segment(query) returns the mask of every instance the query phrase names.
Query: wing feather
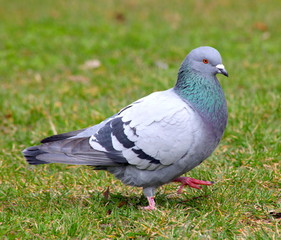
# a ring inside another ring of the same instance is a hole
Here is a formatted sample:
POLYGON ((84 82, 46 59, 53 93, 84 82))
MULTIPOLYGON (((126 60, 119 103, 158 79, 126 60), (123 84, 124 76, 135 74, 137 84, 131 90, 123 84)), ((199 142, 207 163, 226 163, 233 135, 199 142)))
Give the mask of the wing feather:
POLYGON ((102 128, 90 138, 90 144, 94 149, 105 150, 115 150, 122 153, 122 156, 127 160, 129 164, 134 165, 141 169, 151 170, 172 164, 180 159, 187 153, 189 146, 192 146, 193 135, 192 131, 196 130, 196 126, 190 126, 195 117, 194 111, 171 89, 166 91, 154 93, 130 105, 122 110, 102 128), (108 143, 105 143, 104 138, 111 139, 111 149, 107 148, 108 143))
POLYGON ((198 123, 196 126, 196 115, 192 108, 175 93, 173 89, 165 91, 153 93, 139 100, 124 108, 118 113, 96 125, 85 129, 57 135, 42 140, 43 145, 28 148, 24 151, 24 155, 31 164, 49 163, 53 162, 96 166, 99 170, 110 166, 133 165, 140 169, 149 170, 159 169, 172 164, 182 158, 188 151, 193 143, 194 132, 198 129, 198 123))

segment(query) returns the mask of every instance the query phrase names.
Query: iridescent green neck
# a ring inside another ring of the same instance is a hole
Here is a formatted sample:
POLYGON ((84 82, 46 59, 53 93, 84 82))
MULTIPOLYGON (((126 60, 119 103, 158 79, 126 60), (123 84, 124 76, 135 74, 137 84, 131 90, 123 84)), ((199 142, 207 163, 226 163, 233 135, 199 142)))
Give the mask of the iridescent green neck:
POLYGON ((205 121, 218 131, 222 133, 223 132, 227 122, 227 112, 226 101, 221 86, 218 81, 215 75, 213 76, 207 76, 197 72, 182 67, 178 74, 178 79, 174 89, 176 93, 190 104, 201 116, 205 121))

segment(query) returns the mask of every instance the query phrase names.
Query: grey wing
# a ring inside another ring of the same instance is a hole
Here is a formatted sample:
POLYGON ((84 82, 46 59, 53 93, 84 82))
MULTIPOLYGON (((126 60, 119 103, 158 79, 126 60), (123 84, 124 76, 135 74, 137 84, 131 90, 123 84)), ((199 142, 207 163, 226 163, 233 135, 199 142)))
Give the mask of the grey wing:
POLYGON ((51 163, 60 163, 82 165, 90 165, 99 167, 116 166, 127 164, 126 159, 122 156, 121 152, 115 151, 99 151, 92 148, 89 143, 89 138, 98 131, 105 126, 107 122, 111 121, 118 114, 116 114, 111 117, 105 120, 98 124, 88 128, 51 136, 46 138, 41 141, 42 145, 30 147, 24 150, 23 153, 28 162, 33 165, 51 163))
POLYGON ((195 132, 194 126, 192 129, 185 127, 190 126, 192 111, 172 90, 167 90, 169 91, 154 93, 130 105, 122 110, 117 114, 99 124, 89 128, 55 136, 46 139, 42 141, 43 145, 27 148, 24 152, 25 157, 30 164, 40 164, 53 162, 96 166, 100 168, 104 167, 126 165, 133 165, 140 169, 149 170, 159 169, 172 164, 183 156, 188 151, 187 147, 192 144, 193 135, 190 131, 195 132))
POLYGON ((127 160, 123 156, 121 152, 114 149, 113 148, 108 151, 100 151, 93 148, 89 143, 89 138, 101 130, 98 138, 105 139, 104 144, 106 146, 110 145, 112 139, 107 138, 107 134, 110 129, 108 122, 114 119, 121 112, 126 109, 132 107, 129 105, 116 114, 110 117, 98 124, 84 129, 74 131, 51 136, 46 138, 41 141, 42 145, 35 146, 27 148, 23 151, 23 154, 29 164, 34 165, 52 163, 60 163, 82 165, 90 165, 98 167, 99 169, 103 169, 103 167, 124 165, 128 164, 127 160))
POLYGON ((106 123, 106 125, 90 138, 90 145, 97 150, 107 152, 116 151, 120 152, 130 165, 133 165, 140 169, 149 170, 159 169, 172 164, 183 157, 187 152, 193 143, 194 132, 196 132, 196 124, 190 124, 193 119, 193 111, 171 90, 168 91, 155 93, 148 96, 141 101, 122 111, 113 119, 106 123))

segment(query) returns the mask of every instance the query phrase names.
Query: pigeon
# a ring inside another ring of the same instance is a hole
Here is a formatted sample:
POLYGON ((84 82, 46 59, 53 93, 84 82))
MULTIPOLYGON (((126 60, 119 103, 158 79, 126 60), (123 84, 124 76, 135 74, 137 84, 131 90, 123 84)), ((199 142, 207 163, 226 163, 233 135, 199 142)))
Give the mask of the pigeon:
POLYGON ((202 185, 212 185, 214 182, 198 180, 188 177, 181 176, 197 166, 210 156, 220 142, 227 124, 228 117, 226 100, 221 86, 215 74, 222 74, 228 77, 228 73, 223 65, 220 53, 215 48, 204 46, 192 50, 185 58, 180 67, 175 87, 167 90, 155 92, 132 103, 121 110, 117 113, 98 124, 84 129, 51 136, 42 140, 41 145, 29 147, 24 150, 23 154, 29 164, 33 165, 55 163, 94 166, 94 170, 106 170, 127 185, 143 188, 143 192, 148 201, 149 205, 143 208, 147 210, 152 210, 156 209, 154 201, 156 189, 165 184, 172 182, 177 182, 181 184, 177 193, 181 193, 184 186, 200 189, 202 185))

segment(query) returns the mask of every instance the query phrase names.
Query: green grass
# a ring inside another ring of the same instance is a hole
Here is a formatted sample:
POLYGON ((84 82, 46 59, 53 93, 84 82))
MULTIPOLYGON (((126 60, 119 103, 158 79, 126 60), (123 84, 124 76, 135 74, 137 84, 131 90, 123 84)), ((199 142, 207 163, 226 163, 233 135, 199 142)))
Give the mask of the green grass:
POLYGON ((226 0, 210 1, 112 1, 65 1, 7 1, 1 0, 0 19, 0 135, 0 235, 2 239, 125 239, 133 238, 178 239, 281 239, 280 219, 281 205, 281 143, 281 89, 280 78, 281 74, 280 13, 281 4, 279 0, 265 1, 226 0), (28 146, 37 144, 43 138, 52 134, 74 130, 92 125, 113 114, 127 104, 154 91, 167 89, 173 86, 180 63, 191 49, 204 45, 210 45, 220 50, 230 78, 219 77, 223 86, 229 107, 229 121, 224 138, 215 153, 201 165, 186 175, 193 177, 217 182, 214 186, 197 190, 186 188, 183 195, 175 194, 177 186, 172 184, 161 187, 156 196, 158 210, 153 212, 144 211, 138 208, 148 203, 139 189, 125 186, 106 172, 96 172, 87 167, 56 165, 32 167, 27 165, 21 154, 21 150, 28 146), (80 68, 86 61, 97 58, 102 64, 98 69, 86 69, 80 68), (155 64, 160 61, 166 63, 169 67, 163 70, 155 64), (102 194, 110 185, 110 195, 108 199, 102 194))

